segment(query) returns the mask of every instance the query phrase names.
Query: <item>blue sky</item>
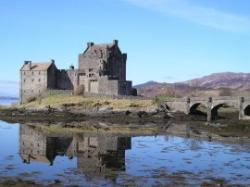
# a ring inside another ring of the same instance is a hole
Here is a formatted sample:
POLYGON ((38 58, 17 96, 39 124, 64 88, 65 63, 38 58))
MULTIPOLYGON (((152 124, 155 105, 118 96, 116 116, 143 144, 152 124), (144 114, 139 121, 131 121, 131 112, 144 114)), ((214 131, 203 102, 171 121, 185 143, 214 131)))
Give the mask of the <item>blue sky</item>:
POLYGON ((229 71, 238 72, 250 72, 250 54, 249 50, 250 42, 250 1, 244 0, 126 0, 45 0, 41 1, 27 0, 0 0, 0 49, 2 69, 0 75, 0 93, 3 88, 2 84, 6 81, 13 83, 19 81, 19 70, 24 60, 43 61, 55 58, 58 68, 67 68, 72 64, 77 65, 78 54, 84 50, 88 41, 92 41, 96 43, 105 43, 110 42, 114 39, 118 39, 122 51, 128 53, 128 62, 127 77, 136 84, 152 80, 164 82, 172 82, 185 80, 212 73, 229 71))

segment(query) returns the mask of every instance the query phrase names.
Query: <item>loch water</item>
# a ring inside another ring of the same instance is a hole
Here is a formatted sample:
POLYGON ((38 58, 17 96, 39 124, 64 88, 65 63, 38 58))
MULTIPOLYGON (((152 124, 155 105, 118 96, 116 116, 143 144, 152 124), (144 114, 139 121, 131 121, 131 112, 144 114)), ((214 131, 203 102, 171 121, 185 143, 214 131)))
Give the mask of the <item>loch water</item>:
POLYGON ((246 185, 250 184, 250 144, 246 143, 240 144, 234 144, 209 141, 167 135, 136 136, 103 134, 99 133, 78 133, 74 134, 70 133, 63 135, 49 134, 29 124, 10 124, 0 120, 0 180, 7 178, 20 179, 29 181, 33 181, 39 184, 56 184, 59 186, 169 186, 199 186, 207 182, 212 182, 220 180, 228 184, 235 184, 246 185))

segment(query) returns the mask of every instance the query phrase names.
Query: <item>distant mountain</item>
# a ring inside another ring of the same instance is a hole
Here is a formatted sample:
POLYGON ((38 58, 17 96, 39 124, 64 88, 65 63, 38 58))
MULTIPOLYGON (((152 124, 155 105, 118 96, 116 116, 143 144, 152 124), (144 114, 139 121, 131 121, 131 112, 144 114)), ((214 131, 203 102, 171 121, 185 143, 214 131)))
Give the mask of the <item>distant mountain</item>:
POLYGON ((0 100, 18 100, 18 98, 16 97, 10 97, 4 96, 0 96, 0 100))
POLYGON ((149 82, 135 86, 135 88, 138 90, 138 94, 141 95, 149 97, 153 97, 157 95, 167 94, 168 95, 176 96, 186 92, 190 87, 189 85, 181 83, 177 83, 173 84, 169 83, 160 83, 152 81, 149 82))
POLYGON ((208 94, 219 94, 219 90, 225 89, 245 91, 250 91, 250 73, 241 73, 225 72, 223 73, 216 73, 206 76, 182 82, 175 83, 169 84, 171 83, 160 83, 152 81, 136 86, 140 95, 144 95, 150 97, 158 95, 169 95, 173 96, 174 95, 183 96, 188 94, 190 95, 194 94, 193 92, 198 90, 200 94, 204 93, 208 94))
POLYGON ((147 82, 136 86, 137 89, 146 87, 150 86, 148 87, 152 86, 155 86, 160 84, 162 84, 154 81, 149 81, 147 82))
POLYGON ((19 86, 18 82, 10 81, 0 80, 0 96, 3 97, 18 97, 19 87, 19 86))
POLYGON ((250 73, 238 73, 227 72, 223 73, 217 73, 206 76, 199 78, 183 82, 186 84, 190 86, 196 86, 208 89, 216 89, 225 88, 236 89, 244 91, 246 90, 250 90, 250 73))

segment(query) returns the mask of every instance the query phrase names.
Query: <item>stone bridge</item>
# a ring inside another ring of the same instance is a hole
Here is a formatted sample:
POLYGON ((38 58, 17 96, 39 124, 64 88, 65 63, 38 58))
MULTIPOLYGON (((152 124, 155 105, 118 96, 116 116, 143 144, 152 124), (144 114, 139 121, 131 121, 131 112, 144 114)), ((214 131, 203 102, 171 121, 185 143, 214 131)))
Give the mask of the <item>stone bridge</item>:
POLYGON ((206 109, 207 117, 207 121, 211 121, 215 119, 218 115, 218 109, 222 107, 232 107, 238 110, 239 112, 239 119, 242 120, 250 120, 250 97, 238 97, 225 96, 221 97, 194 97, 180 98, 176 98, 171 100, 163 101, 161 104, 161 106, 168 110, 178 112, 183 112, 186 114, 194 114, 197 108, 201 105, 205 107, 206 109))

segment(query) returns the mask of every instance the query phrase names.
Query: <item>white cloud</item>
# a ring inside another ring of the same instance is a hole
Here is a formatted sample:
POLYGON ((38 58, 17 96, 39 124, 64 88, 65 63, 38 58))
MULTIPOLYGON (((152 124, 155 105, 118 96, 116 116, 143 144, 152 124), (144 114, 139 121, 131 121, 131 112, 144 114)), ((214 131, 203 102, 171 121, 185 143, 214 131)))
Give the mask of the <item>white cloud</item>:
POLYGON ((158 11, 164 14, 181 18, 191 22, 217 29, 235 32, 245 32, 250 31, 250 18, 248 17, 226 12, 212 8, 203 7, 192 4, 187 0, 122 0, 133 4, 139 6, 157 11, 158 11))

